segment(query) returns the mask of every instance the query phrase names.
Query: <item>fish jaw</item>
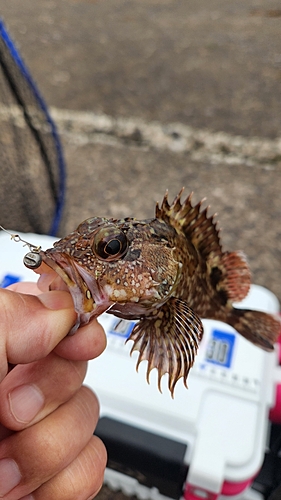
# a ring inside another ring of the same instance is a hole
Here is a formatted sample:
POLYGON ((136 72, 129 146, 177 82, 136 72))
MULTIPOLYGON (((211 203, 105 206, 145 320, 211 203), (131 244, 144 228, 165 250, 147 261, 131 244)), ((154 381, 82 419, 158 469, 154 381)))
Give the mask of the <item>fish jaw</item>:
POLYGON ((96 280, 88 275, 81 266, 78 265, 65 254, 48 253, 42 251, 40 254, 45 264, 55 271, 62 280, 62 284, 53 288, 50 284, 50 289, 63 289, 63 282, 71 294, 74 305, 74 308, 77 314, 77 321, 69 333, 72 334, 81 326, 88 324, 91 320, 96 318, 104 312, 114 304, 109 298, 107 294, 103 291, 96 280))

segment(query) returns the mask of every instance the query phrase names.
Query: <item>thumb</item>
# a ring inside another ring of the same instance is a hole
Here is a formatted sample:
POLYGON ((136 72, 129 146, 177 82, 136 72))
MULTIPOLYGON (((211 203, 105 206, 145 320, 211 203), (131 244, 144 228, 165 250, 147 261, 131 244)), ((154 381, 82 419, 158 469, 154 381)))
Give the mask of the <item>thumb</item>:
POLYGON ((0 308, 1 312, 0 323, 1 334, 0 339, 0 382, 7 373, 8 362, 14 364, 28 363, 43 358, 50 353, 59 342, 67 335, 74 323, 76 316, 70 294, 63 291, 55 291, 47 292, 37 296, 18 293, 5 289, 0 289, 0 308))

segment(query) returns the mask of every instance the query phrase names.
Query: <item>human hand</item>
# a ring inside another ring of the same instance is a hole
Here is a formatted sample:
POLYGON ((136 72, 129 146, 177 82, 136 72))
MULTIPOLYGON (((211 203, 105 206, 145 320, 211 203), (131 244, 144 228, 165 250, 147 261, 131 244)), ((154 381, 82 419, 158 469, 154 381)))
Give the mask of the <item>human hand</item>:
POLYGON ((87 387, 81 387, 86 371, 86 360, 95 357, 101 353, 105 346, 104 332, 98 323, 94 322, 78 330, 73 337, 65 337, 75 321, 72 299, 67 292, 54 291, 41 294, 35 284, 21 283, 0 291, 1 323, 0 358, 0 498, 7 500, 58 500, 86 500, 92 498, 101 487, 106 458, 104 446, 98 438, 92 435, 98 418, 98 403, 94 394, 87 387), (7 375, 8 363, 16 365, 7 375))

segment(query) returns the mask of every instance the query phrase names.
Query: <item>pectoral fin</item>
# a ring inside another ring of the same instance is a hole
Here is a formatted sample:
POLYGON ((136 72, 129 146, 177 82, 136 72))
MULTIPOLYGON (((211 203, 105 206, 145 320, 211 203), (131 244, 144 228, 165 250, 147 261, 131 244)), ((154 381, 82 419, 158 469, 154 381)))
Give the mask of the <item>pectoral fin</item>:
POLYGON ((133 340, 134 344, 130 352, 139 351, 139 355, 137 363, 137 370, 141 361, 148 360, 147 373, 147 381, 149 381, 149 374, 154 367, 158 370, 158 387, 161 392, 161 378, 167 372, 169 376, 168 386, 173 397, 175 385, 182 376, 187 387, 187 379, 189 371, 193 364, 198 347, 203 334, 203 326, 201 320, 187 304, 180 299, 170 298, 160 309, 156 309, 154 315, 150 317, 145 317, 138 322, 134 328, 128 340, 133 340))

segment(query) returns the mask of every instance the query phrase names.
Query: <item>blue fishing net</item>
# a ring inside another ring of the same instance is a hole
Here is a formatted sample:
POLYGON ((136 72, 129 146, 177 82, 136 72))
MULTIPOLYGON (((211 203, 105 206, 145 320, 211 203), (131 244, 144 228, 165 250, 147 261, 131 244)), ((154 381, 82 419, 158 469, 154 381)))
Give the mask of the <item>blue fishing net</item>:
POLYGON ((29 231, 54 235, 58 233, 65 197, 65 167, 62 148, 55 124, 51 117, 47 107, 20 54, 9 34, 2 20, 0 18, 0 224, 7 228, 11 228, 27 232, 29 231))

